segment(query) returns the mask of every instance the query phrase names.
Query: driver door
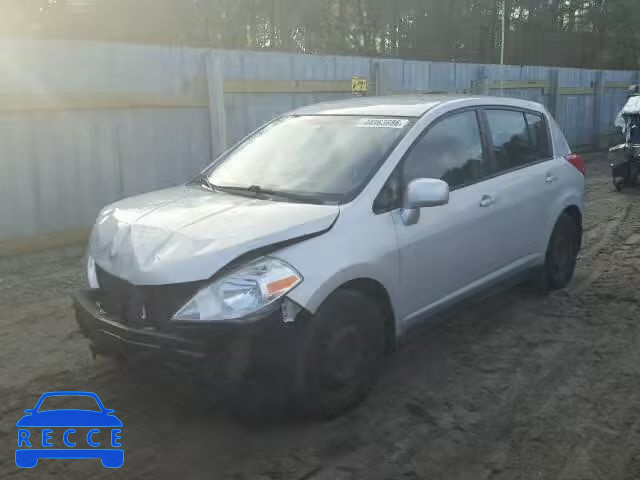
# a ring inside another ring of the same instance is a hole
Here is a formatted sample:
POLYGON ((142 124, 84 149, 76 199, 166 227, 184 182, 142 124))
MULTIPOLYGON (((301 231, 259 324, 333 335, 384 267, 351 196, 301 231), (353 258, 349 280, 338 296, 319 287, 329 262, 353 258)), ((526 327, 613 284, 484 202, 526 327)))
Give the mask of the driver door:
POLYGON ((405 225, 400 216, 400 211, 396 211, 395 221, 400 252, 400 263, 401 293, 405 326, 416 322, 432 311, 456 298, 497 268, 500 263, 500 254, 495 247, 494 228, 496 219, 492 219, 491 196, 483 180, 487 171, 486 150, 481 133, 479 113, 475 110, 463 110, 447 115, 429 126, 408 152, 401 167, 402 182, 405 187, 413 180, 421 178, 442 179, 448 183, 451 191, 449 204, 437 207, 421 208, 419 221, 413 225, 405 225))

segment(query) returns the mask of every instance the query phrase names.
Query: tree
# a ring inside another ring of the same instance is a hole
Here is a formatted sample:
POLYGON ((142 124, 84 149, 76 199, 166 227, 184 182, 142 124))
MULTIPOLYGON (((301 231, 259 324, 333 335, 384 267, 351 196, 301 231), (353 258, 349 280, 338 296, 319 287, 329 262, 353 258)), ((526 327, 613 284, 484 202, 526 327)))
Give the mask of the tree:
MULTIPOLYGON (((237 49, 265 49, 297 52, 396 57, 444 61, 495 62, 499 60, 500 35, 502 24, 502 0, 86 0, 81 3, 69 0, 3 0, 3 14, 0 18, 0 35, 46 37, 83 38, 113 41, 161 43, 237 49)), ((638 68, 638 46, 640 42, 640 8, 636 8, 639 0, 504 0, 506 6, 507 62, 512 63, 575 66, 601 68, 638 68)))

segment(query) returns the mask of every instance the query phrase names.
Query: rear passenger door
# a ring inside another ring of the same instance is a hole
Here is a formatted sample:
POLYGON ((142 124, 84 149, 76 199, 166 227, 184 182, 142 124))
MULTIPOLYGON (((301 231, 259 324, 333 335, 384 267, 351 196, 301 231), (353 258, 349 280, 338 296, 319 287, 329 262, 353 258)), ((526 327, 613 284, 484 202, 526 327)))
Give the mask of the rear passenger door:
POLYGON ((485 132, 491 151, 490 179, 485 182, 487 194, 492 200, 489 207, 500 223, 494 226, 497 234, 496 245, 503 253, 503 267, 510 265, 523 267, 536 261, 540 253, 540 236, 546 228, 547 206, 551 205, 550 198, 556 195, 558 186, 549 132, 545 117, 541 113, 496 107, 483 109, 485 132))

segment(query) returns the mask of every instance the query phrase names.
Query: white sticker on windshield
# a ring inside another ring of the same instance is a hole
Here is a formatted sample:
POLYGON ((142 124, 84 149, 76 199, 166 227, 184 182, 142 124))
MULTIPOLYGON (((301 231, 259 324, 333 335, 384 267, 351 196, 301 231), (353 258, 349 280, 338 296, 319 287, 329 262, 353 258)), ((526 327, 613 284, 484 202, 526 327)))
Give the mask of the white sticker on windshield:
POLYGON ((357 128, 393 128, 400 129, 405 127, 409 122, 409 120, 405 119, 377 118, 361 118, 356 125, 357 128))

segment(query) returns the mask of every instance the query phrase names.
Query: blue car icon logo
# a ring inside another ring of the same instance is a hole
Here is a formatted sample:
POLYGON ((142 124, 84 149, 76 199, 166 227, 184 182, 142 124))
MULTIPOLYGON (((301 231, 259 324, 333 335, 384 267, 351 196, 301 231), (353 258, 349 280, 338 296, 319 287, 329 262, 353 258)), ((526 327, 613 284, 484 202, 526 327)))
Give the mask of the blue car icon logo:
POLYGON ((21 468, 34 468, 40 459, 100 459, 105 468, 120 468, 124 462, 124 452, 120 445, 122 423, 114 414, 114 410, 106 409, 97 395, 90 392, 61 391, 44 393, 33 409, 24 410, 26 414, 17 422, 18 432, 18 447, 15 452, 15 464, 21 468), (52 399, 65 402, 79 399, 96 406, 95 409, 62 408, 48 409, 43 406, 45 401, 50 403, 52 399))

